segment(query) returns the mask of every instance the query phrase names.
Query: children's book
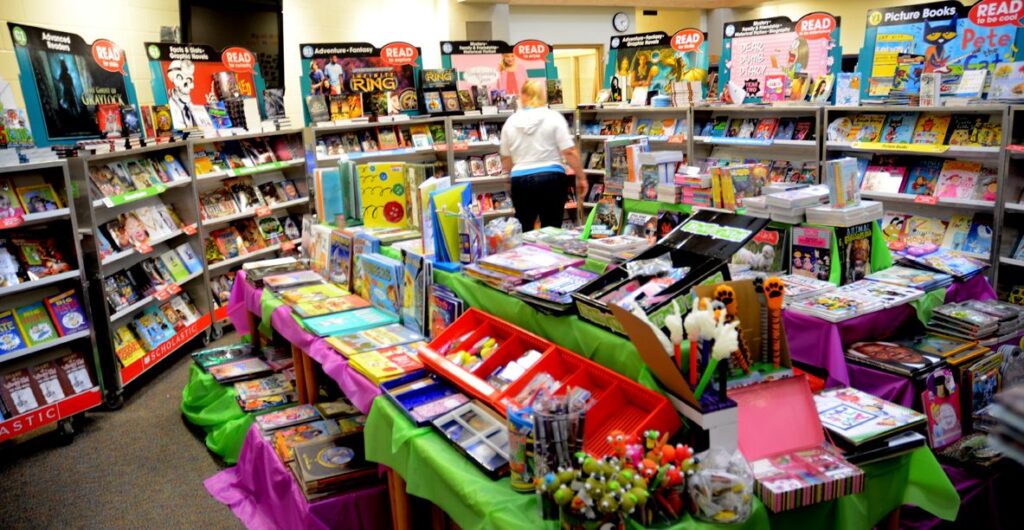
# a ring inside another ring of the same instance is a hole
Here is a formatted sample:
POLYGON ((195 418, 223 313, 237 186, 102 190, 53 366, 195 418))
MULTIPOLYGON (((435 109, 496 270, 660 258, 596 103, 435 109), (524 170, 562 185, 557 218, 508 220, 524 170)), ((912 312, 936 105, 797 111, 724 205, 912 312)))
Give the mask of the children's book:
POLYGON ((982 167, 973 197, 978 200, 995 201, 998 188, 998 175, 992 168, 986 167, 982 167))
POLYGON ((430 338, 435 338, 458 318, 462 314, 464 306, 464 302, 452 291, 438 284, 432 284, 430 292, 430 307, 429 311, 430 333, 430 338))
POLYGON ((950 217, 942 243, 943 247, 955 250, 961 250, 963 247, 971 230, 971 216, 958 214, 950 217))
POLYGON ((270 374, 272 371, 271 367, 262 359, 251 357, 211 366, 207 370, 218 382, 225 383, 257 377, 270 374))
POLYGON ((931 289, 933 286, 953 281, 949 275, 942 273, 897 265, 873 273, 867 277, 868 280, 901 286, 924 290, 931 289))
POLYGON ((362 280, 369 300, 374 306, 396 315, 401 313, 402 305, 403 266, 400 261, 375 253, 358 255, 356 259, 361 262, 362 280))
POLYGON ((981 129, 984 123, 984 117, 980 115, 958 115, 954 114, 951 118, 947 136, 946 143, 951 146, 980 146, 977 136, 977 131, 981 129))
POLYGON ((869 165, 865 172, 864 178, 861 187, 861 191, 891 193, 900 193, 905 177, 906 167, 890 166, 869 165))
POLYGON ((941 198, 954 198, 959 199, 972 198, 982 166, 980 162, 956 160, 947 160, 942 167, 936 187, 936 195, 941 198))
POLYGON ((7 407, 12 416, 26 413, 39 407, 39 398, 34 380, 27 369, 21 369, 0 376, 0 396, 7 407))
POLYGON ((728 116, 714 116, 712 124, 711 122, 712 128, 710 134, 711 137, 725 137, 729 129, 729 120, 728 116))
POLYGON ((853 116, 851 127, 847 137, 847 142, 875 142, 879 141, 885 119, 885 114, 858 114, 853 116))
POLYGON ((401 295, 401 314, 403 325, 420 334, 427 333, 428 317, 428 306, 427 302, 430 286, 433 282, 432 267, 432 261, 420 253, 402 249, 402 263, 403 269, 401 295))
POLYGON ((598 276, 594 273, 573 267, 570 267, 551 276, 516 287, 516 292, 520 294, 559 304, 568 304, 572 303, 571 294, 598 276))
POLYGON ((576 266, 580 264, 581 260, 577 258, 563 255, 534 245, 521 245, 521 246, 480 259, 478 263, 481 267, 512 276, 531 280, 546 276, 570 266, 576 266))
POLYGON ((397 314, 384 312, 374 306, 340 313, 303 319, 303 326, 316 335, 323 337, 338 335, 342 335, 398 322, 397 314))
POLYGON ((291 304, 293 309, 298 316, 304 318, 319 316, 341 312, 362 308, 369 307, 370 303, 357 295, 349 294, 333 297, 320 297, 308 298, 291 304))
POLYGON ((16 192, 26 213, 41 213, 60 209, 64 207, 60 197, 49 183, 38 184, 25 186, 16 186, 16 192))
POLYGON ((391 324, 349 334, 329 337, 325 340, 340 353, 347 357, 359 353, 399 345, 413 343, 424 340, 424 336, 402 325, 396 324, 391 324))
POLYGON ((990 218, 984 219, 979 215, 974 218, 971 222, 969 232, 962 247, 957 250, 974 254, 979 254, 987 257, 991 251, 993 231, 992 230, 992 222, 990 218))
POLYGON ((835 227, 835 240, 840 262, 840 283, 845 285, 862 279, 871 272, 872 222, 868 222, 848 227, 835 227))
POLYGON ((989 87, 988 98, 990 100, 1021 101, 1024 97, 1024 62, 1005 62, 997 64, 989 87))
POLYGON ((786 89, 790 79, 785 74, 772 74, 765 76, 764 83, 764 90, 762 96, 762 101, 768 103, 785 100, 786 89))
POLYGON ((860 204, 860 190, 858 186, 859 174, 859 166, 858 159, 849 157, 827 161, 825 165, 826 173, 826 183, 829 189, 830 204, 836 208, 844 208, 860 204))
POLYGON ((855 389, 847 387, 827 390, 814 396, 815 403, 822 425, 832 434, 838 437, 848 445, 856 446, 922 425, 925 421, 924 415, 912 410, 855 389))
POLYGON ((831 230, 827 229, 799 226, 793 226, 792 231, 791 260, 792 274, 809 277, 828 282, 831 274, 831 260, 832 234, 831 230))
POLYGON ((936 186, 940 176, 943 164, 941 160, 926 158, 918 161, 911 168, 903 190, 904 194, 923 195, 931 196, 935 194, 936 186))
POLYGON ((4 354, 28 347, 27 346, 23 336, 14 319, 14 314, 12 310, 0 312, 0 358, 4 354))
POLYGON ((173 337, 175 333, 173 327, 167 320, 163 313, 157 307, 151 306, 142 311, 144 312, 134 320, 134 328, 144 348, 151 351, 158 346, 167 340, 173 337))
POLYGON ((56 339, 58 335, 43 302, 39 301, 29 305, 14 309, 14 317, 18 327, 26 343, 30 347, 56 339))
POLYGON ((308 404, 304 404, 276 411, 266 413, 255 416, 254 421, 264 434, 286 427, 321 419, 318 410, 312 405, 308 404))
POLYGON ((89 324, 74 290, 70 290, 63 293, 45 299, 45 304, 59 335, 65 336, 89 329, 89 324))
POLYGON ((191 246, 191 244, 186 242, 175 248, 175 251, 191 275, 202 270, 203 266, 202 262, 199 258, 191 246))
POLYGON ((859 72, 855 73, 841 72, 837 75, 836 84, 836 106, 858 106, 860 103, 860 85, 861 77, 859 72))
POLYGON ((779 118, 763 118, 758 123, 753 135, 753 138, 759 140, 770 140, 774 138, 779 125, 779 118))
POLYGON ((774 226, 769 226, 760 231, 742 248, 733 255, 731 264, 748 267, 751 271, 764 272, 782 272, 788 270, 787 254, 789 247, 789 230, 774 226))
POLYGON ((915 215, 911 215, 907 221, 906 241, 907 247, 916 248, 921 248, 929 246, 933 246, 937 247, 942 244, 945 234, 948 222, 941 219, 915 215))
POLYGON ((382 382, 399 377, 415 370, 422 369, 423 365, 418 360, 414 351, 405 346, 395 346, 388 348, 356 354, 349 358, 350 366, 378 385, 382 382))
POLYGON ((14 187, 10 181, 6 179, 0 179, 0 219, 17 217, 25 215, 25 210, 22 206, 15 191, 14 187))
POLYGON ((291 462, 294 458, 293 448, 297 445, 316 440, 340 433, 335 422, 323 420, 319 420, 280 429, 274 432, 273 443, 275 450, 283 462, 291 462))
POLYGON ((941 145, 946 137, 951 120, 950 114, 923 114, 918 120, 913 135, 913 144, 941 145))
POLYGON ((193 361, 201 368, 206 372, 210 367, 252 357, 253 355, 253 349, 251 345, 245 344, 227 346, 210 348, 196 351, 191 354, 193 361))
POLYGON ((141 358, 146 354, 134 332, 133 333, 127 324, 119 326, 115 331, 113 341, 116 356, 120 362, 121 366, 127 366, 141 358))
POLYGON ((281 394, 293 391, 294 388, 290 380, 283 374, 273 374, 273 375, 251 380, 235 382, 233 386, 238 400, 246 400, 265 397, 277 394, 281 394))
POLYGON ((395 162, 396 163, 363 164, 358 166, 359 184, 359 195, 362 206, 362 217, 364 226, 371 228, 405 228, 409 226, 409 217, 407 199, 409 195, 404 177, 406 167, 405 163, 395 162))
POLYGON ((880 141, 890 143, 910 143, 914 135, 915 125, 918 120, 918 113, 914 112, 891 112, 886 115, 886 119, 880 141))
POLYGON ((60 379, 60 373, 55 363, 51 361, 46 362, 35 366, 30 370, 45 404, 52 404, 66 397, 65 392, 60 379))

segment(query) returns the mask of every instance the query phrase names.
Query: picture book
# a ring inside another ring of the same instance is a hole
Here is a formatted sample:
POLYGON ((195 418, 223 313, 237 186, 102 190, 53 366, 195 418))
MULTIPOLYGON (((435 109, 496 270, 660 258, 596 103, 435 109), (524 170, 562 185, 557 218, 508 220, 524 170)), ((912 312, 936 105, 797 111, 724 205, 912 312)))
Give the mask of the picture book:
POLYGON ((207 371, 219 382, 224 383, 256 377, 269 374, 272 370, 270 366, 261 359, 252 357, 249 357, 238 360, 215 365, 208 367, 207 371))
POLYGON ((728 116, 714 116, 712 124, 712 128, 710 134, 711 137, 726 137, 727 133, 729 130, 729 120, 728 116))
POLYGON ((0 395, 12 415, 19 415, 40 407, 39 400, 34 380, 27 369, 21 369, 0 376, 0 395))
POLYGON ((308 443, 294 446, 294 454, 296 474, 304 492, 308 494, 316 494, 348 487, 354 487, 370 477, 376 477, 377 465, 365 461, 363 436, 361 434, 337 435, 320 438, 308 443))
POLYGON ((992 168, 986 167, 982 167, 978 180, 973 198, 978 200, 995 201, 998 188, 998 175, 992 168))
POLYGON ((392 313, 388 313, 374 307, 369 307, 340 313, 304 319, 302 323, 306 329, 319 336, 323 337, 346 334, 398 322, 398 316, 392 313))
POLYGON ((127 366, 141 358, 146 354, 134 332, 126 324, 118 327, 114 332, 113 342, 115 354, 120 362, 121 366, 127 366))
POLYGON ((623 201, 621 197, 609 193, 602 195, 595 206, 594 223, 604 225, 607 231, 612 234, 617 234, 622 223, 623 217, 623 201))
POLYGON ((882 132, 882 128, 885 120, 885 114, 855 114, 852 119, 852 125, 847 137, 847 142, 878 142, 882 132))
POLYGON ((25 211, 16 193, 11 181, 6 179, 0 179, 0 219, 10 218, 24 216, 25 211))
POLYGON ((978 131, 982 128, 984 121, 984 116, 978 115, 960 115, 954 114, 951 118, 947 136, 946 143, 951 146, 980 146, 978 139, 978 131))
POLYGON ((936 187, 936 195, 941 198, 954 198, 959 199, 972 198, 982 166, 980 162, 956 160, 946 160, 942 167, 936 187))
POLYGON ((934 195, 943 164, 941 160, 935 159, 925 158, 916 162, 911 168, 902 193, 917 195, 934 195))
MULTIPOLYGON (((521 278, 533 280, 553 273, 566 267, 578 265, 581 260, 577 258, 563 255, 534 245, 521 245, 521 246, 482 258, 477 262, 481 267, 497 272, 521 278)), ((604 241, 598 238, 597 242, 604 241)))
POLYGON ((789 248, 788 236, 789 230, 773 226, 769 226, 760 231, 742 248, 733 255, 731 264, 746 267, 750 270, 760 272, 782 272, 788 270, 787 252, 789 248))
POLYGON ((16 192, 23 208, 28 213, 42 213, 60 209, 64 207, 61 199, 52 186, 47 183, 24 186, 16 186, 16 192))
POLYGON ((958 214, 950 216, 944 237, 940 246, 956 250, 961 250, 964 245, 971 230, 971 215, 958 214))
POLYGON ((655 216, 638 212, 631 212, 627 214, 625 224, 623 228, 622 235, 629 235, 642 238, 651 238, 651 244, 656 237, 656 220, 655 216))
POLYGON ((191 274, 201 271, 203 267, 202 263, 193 249, 192 249, 191 244, 186 242, 175 248, 175 251, 189 272, 191 274))
POLYGON ((826 182, 828 186, 830 203, 834 208, 843 208, 860 204, 860 191, 858 185, 858 159, 849 157, 834 160, 830 160, 825 163, 826 175, 826 182))
POLYGON ((824 281, 829 281, 831 273, 831 262, 832 234, 831 230, 827 229, 799 226, 794 226, 792 230, 791 261, 792 274, 814 278, 824 281))
POLYGON ((462 314, 464 307, 464 303, 455 293, 444 287, 438 284, 432 284, 430 292, 430 306, 429 311, 430 333, 430 338, 435 338, 445 329, 449 326, 462 314))
POLYGON ((349 358, 349 363, 352 368, 364 375, 378 386, 381 382, 396 378, 424 367, 416 357, 416 352, 405 346, 395 346, 393 347, 356 354, 349 358))
POLYGON ((918 299, 924 296, 924 292, 918 289, 861 279, 844 285, 838 288, 836 292, 868 297, 877 301, 887 308, 904 304, 918 299))
POLYGON ((778 128, 779 122, 779 118, 764 118, 759 121, 753 134, 753 138, 759 140, 770 140, 774 138, 778 128))
POLYGON ((135 318, 133 323, 135 331, 144 348, 151 351, 164 342, 174 336, 174 329, 160 310, 157 307, 151 306, 145 309, 142 314, 135 318))
POLYGON ((285 463, 294 459, 293 448, 298 445, 320 439, 340 432, 337 427, 337 422, 319 420, 280 429, 274 432, 273 445, 277 454, 285 463))
POLYGON ((970 225, 969 231, 962 247, 954 249, 969 253, 982 255, 987 259, 992 247, 992 240, 993 232, 991 219, 982 218, 980 215, 976 215, 970 225))
POLYGON ((522 285, 516 288, 517 293, 531 297, 559 304, 572 304, 571 294, 598 276, 594 273, 573 267, 569 267, 555 274, 539 280, 522 285))
POLYGON ((403 266, 400 261, 378 254, 373 253, 360 255, 355 258, 361 263, 362 280, 364 288, 368 294, 369 301, 375 306, 395 315, 401 314, 402 306, 403 266))
POLYGON ((71 392, 75 394, 80 393, 92 388, 96 385, 90 371, 89 365, 82 353, 75 352, 60 357, 56 362, 58 367, 63 374, 70 387, 71 392))
POLYGON ((253 355, 253 349, 251 345, 246 344, 235 345, 209 348, 193 352, 191 355, 194 362, 206 372, 210 367, 252 357, 253 355))
POLYGON ((986 269, 988 265, 986 261, 980 260, 964 254, 958 251, 940 248, 934 252, 919 257, 911 254, 905 255, 902 259, 914 264, 951 275, 961 279, 968 278, 986 269))
POLYGON ((40 301, 14 309, 14 317, 22 336, 29 347, 56 339, 58 335, 43 302, 40 301))
POLYGON ((403 270, 401 291, 402 295, 401 315, 403 324, 410 329, 422 334, 427 332, 428 318, 428 306, 427 302, 430 286, 433 282, 433 268, 432 261, 422 254, 402 249, 402 266, 403 270))
POLYGON ((822 425, 831 433, 847 444, 856 446, 922 425, 925 421, 924 415, 909 409, 855 389, 847 387, 826 390, 814 396, 815 403, 822 425))
POLYGON ((915 215, 911 215, 906 222, 906 243, 908 248, 917 248, 929 246, 933 246, 937 247, 942 244, 946 231, 947 225, 947 221, 941 219, 915 215))
POLYGON ((44 404, 52 404, 66 397, 60 379, 58 368, 51 360, 46 362, 32 367, 30 371, 36 384, 40 391, 44 404))
POLYGON ((63 293, 45 299, 45 305, 60 336, 65 336, 89 329, 89 325, 82 307, 74 290, 70 290, 63 293))
POLYGON ((988 97, 989 100, 1019 101, 1024 99, 1024 62, 1004 62, 996 65, 989 88, 988 97))
POLYGON ((835 227, 835 234, 836 246, 839 254, 840 284, 848 284, 862 279, 871 272, 872 222, 846 227, 835 227))
POLYGON ((906 168, 897 166, 887 166, 869 165, 865 172, 863 181, 861 187, 861 191, 871 192, 894 193, 900 193, 905 177, 906 168))
POLYGON ((0 312, 0 359, 5 354, 27 347, 23 336, 14 319, 14 314, 12 310, 0 312))
POLYGON ((881 370, 907 376, 916 376, 937 367, 942 362, 942 358, 913 349, 909 341, 892 340, 890 341, 858 342, 849 346, 846 352, 847 359, 870 365, 881 370))
POLYGON ((424 336, 400 324, 390 324, 353 333, 329 337, 325 340, 340 353, 347 357, 359 353, 399 345, 412 343, 423 340, 424 336))
POLYGON ((836 106, 858 106, 860 102, 860 72, 853 73, 841 72, 837 74, 836 83, 836 106))
POLYGON ((950 114, 924 114, 918 120, 913 135, 913 144, 942 145, 946 137, 951 120, 950 114))
POLYGON ((233 386, 236 396, 240 400, 246 400, 264 397, 291 392, 294 388, 290 380, 284 374, 273 374, 273 375, 251 380, 235 382, 233 386))
POLYGON ((960 439, 963 433, 962 426, 960 404, 960 386, 955 380, 951 370, 947 368, 934 371, 926 377, 925 391, 921 393, 922 407, 927 417, 927 433, 930 447, 937 449, 950 445, 960 439))
POLYGON ((346 294, 341 296, 331 297, 315 297, 307 298, 291 304, 294 311, 299 317, 307 318, 352 310, 371 306, 369 302, 359 296, 351 294, 346 294))
POLYGON ((935 285, 945 282, 951 282, 951 277, 947 274, 897 265, 893 266, 871 274, 866 279, 879 282, 925 290, 930 289, 935 285))
POLYGON ((406 165, 402 163, 382 163, 378 164, 363 164, 358 166, 359 190, 364 226, 371 228, 377 227, 390 228, 407 228, 409 223, 406 182, 404 178, 406 165))
POLYGON ((918 112, 891 112, 886 115, 885 123, 880 141, 890 143, 910 143, 914 137, 915 125, 918 121, 918 112))
POLYGON ((267 433, 286 427, 321 419, 318 410, 312 405, 306 404, 290 407, 280 410, 257 415, 254 418, 256 425, 260 428, 262 432, 267 433))

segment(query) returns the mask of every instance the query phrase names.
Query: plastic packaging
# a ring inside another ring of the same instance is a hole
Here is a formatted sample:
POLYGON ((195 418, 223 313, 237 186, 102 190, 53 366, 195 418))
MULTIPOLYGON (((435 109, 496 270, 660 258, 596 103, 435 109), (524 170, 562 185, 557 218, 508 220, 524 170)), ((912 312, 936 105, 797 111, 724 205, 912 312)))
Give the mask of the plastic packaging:
POLYGON ((673 269, 673 265, 670 253, 666 253, 654 258, 627 262, 625 266, 630 279, 643 276, 656 276, 667 273, 673 269))
POLYGON ((491 255, 517 247, 522 244, 523 238, 523 234, 521 225, 517 219, 513 217, 495 219, 486 224, 485 231, 484 229, 487 248, 487 255, 491 255))
POLYGON ((752 510, 754 477, 748 463, 739 451, 731 453, 720 448, 712 448, 697 455, 698 469, 688 480, 688 488, 692 503, 694 516, 705 521, 720 523, 740 523, 749 518, 752 510))

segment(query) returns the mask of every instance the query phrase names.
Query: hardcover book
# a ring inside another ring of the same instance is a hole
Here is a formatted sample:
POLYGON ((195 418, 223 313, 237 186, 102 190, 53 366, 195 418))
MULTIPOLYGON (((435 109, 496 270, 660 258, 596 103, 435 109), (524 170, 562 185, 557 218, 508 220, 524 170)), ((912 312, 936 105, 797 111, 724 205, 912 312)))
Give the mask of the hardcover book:
POLYGON ((192 354, 193 361, 206 372, 210 367, 252 357, 252 346, 245 344, 241 345, 210 348, 194 352, 192 354))
POLYGON ((276 374, 265 377, 251 380, 235 382, 233 386, 238 400, 247 400, 266 397, 278 394, 282 394, 290 392, 294 390, 292 384, 286 376, 282 374, 276 374))
POLYGON ((938 366, 942 362, 941 358, 914 349, 905 343, 897 341, 874 341, 870 342, 857 342, 849 346, 846 351, 846 359, 868 365, 892 373, 914 377, 938 366))
POLYGON ((33 378, 27 369, 21 369, 0 376, 0 396, 7 405, 8 410, 14 415, 19 415, 40 407, 39 399, 33 378))
POLYGON ((62 387, 57 366, 52 361, 48 361, 31 368, 31 372, 45 404, 52 404, 66 397, 62 387))
POLYGON ((21 332, 14 319, 14 312, 11 310, 0 312, 0 357, 4 354, 28 347, 21 332))
POLYGON ((935 159, 922 159, 912 166, 904 188, 902 193, 917 195, 934 195, 941 171, 943 165, 942 161, 935 159))
POLYGON ((90 329, 83 309, 79 303, 75 290, 70 290, 63 293, 45 299, 46 306, 60 336, 65 336, 90 329))
POLYGON ((309 443, 295 446, 294 452, 298 476, 305 491, 310 494, 340 489, 362 483, 365 480, 377 476, 376 464, 365 461, 363 435, 360 433, 345 435, 339 435, 318 439, 309 443))
POLYGON ((910 143, 914 137, 915 125, 918 120, 918 113, 914 112, 892 112, 887 114, 883 130, 880 141, 890 143, 910 143))
POLYGON ((979 162, 955 160, 946 160, 942 167, 936 188, 936 195, 941 198, 955 198, 959 199, 972 198, 982 166, 979 162))
POLYGON ((824 391, 813 397, 823 426, 831 433, 838 437, 848 445, 857 446, 922 425, 925 421, 925 416, 912 410, 852 388, 839 388, 824 391))
POLYGON ((302 444, 340 432, 335 421, 319 420, 290 427, 280 429, 274 432, 273 443, 275 450, 282 461, 288 462, 294 459, 293 448, 297 445, 302 444))
POLYGON ((951 121, 951 116, 947 114, 936 115, 930 114, 925 114, 920 117, 914 130, 913 139, 913 144, 942 145, 947 135, 947 131, 951 121))
POLYGON ((340 313, 304 319, 302 323, 306 329, 319 336, 324 337, 336 335, 342 335, 398 322, 398 318, 396 314, 384 312, 374 307, 369 307, 340 313))
POLYGON ((225 383, 255 377, 262 375, 268 374, 272 371, 269 365, 261 359, 251 357, 225 363, 211 366, 207 370, 218 382, 225 383))
POLYGON ((304 404, 275 411, 266 413, 255 416, 255 422, 264 433, 269 433, 278 429, 316 420, 321 419, 318 410, 312 405, 304 404))
POLYGON ((29 305, 20 307, 14 310, 14 317, 18 327, 28 346, 30 347, 56 339, 58 335, 43 302, 39 301, 29 305))
POLYGON ((791 262, 792 274, 814 278, 824 281, 828 281, 831 274, 831 258, 832 236, 831 230, 811 227, 793 226, 792 231, 791 262))
POLYGON ((359 255, 355 258, 361 263, 362 279, 369 300, 373 305, 393 314, 400 314, 402 310, 403 269, 403 265, 400 261, 378 254, 372 253, 359 255))
POLYGON ((347 357, 355 354, 425 340, 422 335, 402 325, 396 324, 391 324, 344 335, 327 337, 326 341, 340 353, 347 357))

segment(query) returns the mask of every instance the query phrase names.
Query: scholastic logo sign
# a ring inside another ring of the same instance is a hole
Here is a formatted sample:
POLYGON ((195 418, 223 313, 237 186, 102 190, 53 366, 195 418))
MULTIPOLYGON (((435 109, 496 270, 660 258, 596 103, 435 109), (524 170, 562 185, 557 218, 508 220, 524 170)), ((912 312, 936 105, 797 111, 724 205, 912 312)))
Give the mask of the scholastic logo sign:
POLYGON ((684 52, 697 51, 704 41, 704 33, 698 29, 688 28, 679 31, 672 36, 671 45, 676 51, 684 52))
POLYGON ((549 46, 543 42, 535 40, 521 41, 514 46, 514 55, 520 59, 528 61, 545 60, 550 50, 549 46))
POLYGON ((123 51, 112 41, 105 39, 99 39, 92 44, 92 55, 95 62, 103 69, 110 72, 117 72, 124 74, 124 69, 125 59, 123 51))
POLYGON ((796 22, 796 31, 799 37, 807 39, 812 39, 829 38, 832 32, 837 26, 837 21, 832 15, 822 12, 807 14, 796 22))
POLYGON ((221 56, 222 62, 227 69, 233 72, 240 73, 252 73, 256 64, 256 59, 254 54, 250 51, 241 47, 229 47, 222 52, 221 56))
POLYGON ((970 9, 969 18, 975 25, 986 27, 996 27, 1008 25, 1019 27, 1024 27, 1021 23, 1021 19, 1024 18, 1024 0, 981 0, 970 9))
POLYGON ((418 56, 418 52, 417 48, 408 43, 400 42, 396 42, 385 45, 381 50, 380 56, 385 65, 390 66, 402 66, 414 64, 418 56))

